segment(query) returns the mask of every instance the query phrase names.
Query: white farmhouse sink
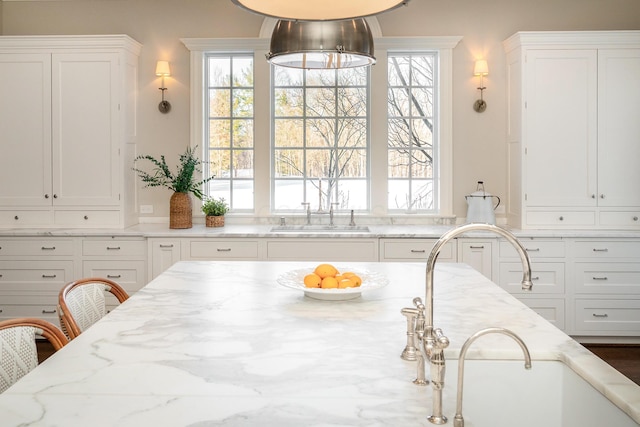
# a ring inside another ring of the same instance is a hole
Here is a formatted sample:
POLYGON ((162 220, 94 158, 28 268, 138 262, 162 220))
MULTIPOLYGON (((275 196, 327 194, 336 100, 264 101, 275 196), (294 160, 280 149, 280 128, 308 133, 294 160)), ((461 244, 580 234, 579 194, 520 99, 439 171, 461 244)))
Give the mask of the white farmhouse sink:
MULTIPOLYGON (((613 426, 617 427, 638 426, 638 424, 566 365, 559 361, 532 361, 532 370, 524 370, 524 361, 468 360, 465 362, 463 408, 462 412, 466 427, 594 427, 613 426)), ((447 361, 446 379, 448 383, 445 387, 449 394, 455 396, 457 380, 457 360, 447 361)), ((449 419, 448 424, 452 425, 455 412, 455 397, 453 397, 453 407, 445 407, 444 412, 449 419)))
POLYGON ((367 226, 361 226, 353 225, 355 226, 343 225, 282 225, 280 226, 275 226, 271 228, 271 232, 280 232, 303 233, 339 233, 343 232, 366 233, 370 231, 367 226))

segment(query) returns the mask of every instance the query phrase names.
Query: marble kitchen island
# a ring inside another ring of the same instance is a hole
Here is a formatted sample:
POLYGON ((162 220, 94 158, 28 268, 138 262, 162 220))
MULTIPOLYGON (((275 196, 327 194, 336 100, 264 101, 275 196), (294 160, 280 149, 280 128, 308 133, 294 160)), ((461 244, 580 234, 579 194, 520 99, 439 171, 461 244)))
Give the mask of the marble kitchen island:
MULTIPOLYGON (((398 356, 406 344, 406 321, 399 311, 411 305, 413 297, 425 295, 425 263, 338 263, 334 265, 384 274, 389 280, 388 286, 363 292, 361 297, 347 301, 321 301, 305 297, 303 292, 278 285, 277 278, 290 270, 315 267, 313 262, 208 262, 180 261, 0 396, 0 426, 136 426, 427 426, 431 408, 431 388, 415 386, 416 363, 404 361, 398 356)), ((483 276, 464 264, 442 264, 436 266, 435 284, 434 325, 441 328, 452 342, 445 352, 446 360, 456 360, 463 342, 476 331, 489 326, 506 327, 519 335, 530 348, 534 374, 537 360, 561 360, 636 421, 640 423, 640 388, 483 276)), ((481 337, 468 352, 467 359, 522 360, 522 351, 510 339, 498 335, 481 337)), ((448 381, 444 393, 444 413, 452 420, 455 409, 456 382, 448 381)))

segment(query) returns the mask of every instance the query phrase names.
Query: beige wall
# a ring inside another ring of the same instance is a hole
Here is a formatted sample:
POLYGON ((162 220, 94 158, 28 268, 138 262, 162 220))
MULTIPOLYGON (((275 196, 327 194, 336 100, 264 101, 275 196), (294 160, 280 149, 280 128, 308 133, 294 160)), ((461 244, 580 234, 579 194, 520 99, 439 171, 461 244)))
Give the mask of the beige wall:
MULTIPOLYGON (((506 194, 506 127, 505 60, 501 42, 515 32, 541 30, 640 30, 640 0, 459 0, 411 0, 410 6, 377 16, 384 36, 402 36, 459 35, 464 38, 454 52, 454 211, 459 217, 466 214, 464 195, 474 190, 476 180, 484 180, 488 191, 501 197, 506 194), (480 115, 472 110, 472 105, 477 96, 477 81, 471 76, 475 57, 486 57, 491 73, 485 81, 488 110, 480 115)), ((7 35, 46 34, 127 34, 143 44, 140 65, 139 152, 153 155, 166 154, 170 159, 182 151, 189 139, 189 53, 178 39, 185 37, 258 37, 263 18, 235 7, 230 0, 122 0, 4 1, 0 4, 0 33, 7 35), (155 62, 158 58, 171 61, 172 76, 168 82, 167 98, 173 105, 171 113, 163 116, 157 110, 160 94, 154 72, 155 62)), ((167 191, 160 189, 146 189, 140 192, 139 203, 154 205, 155 216, 168 216, 167 191)))

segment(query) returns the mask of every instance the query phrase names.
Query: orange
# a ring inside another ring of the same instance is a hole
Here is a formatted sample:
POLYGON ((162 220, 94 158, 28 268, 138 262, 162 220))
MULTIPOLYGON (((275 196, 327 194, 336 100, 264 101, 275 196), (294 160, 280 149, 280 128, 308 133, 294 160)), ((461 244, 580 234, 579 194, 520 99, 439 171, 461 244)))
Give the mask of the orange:
POLYGON ((338 273, 337 269, 332 265, 330 264, 319 264, 315 269, 314 271, 319 277, 323 279, 327 277, 335 277, 338 273))
POLYGON ((317 274, 313 273, 309 274, 304 277, 304 283, 307 288, 319 288, 321 284, 322 280, 317 274))
POLYGON ((322 279, 321 288, 325 289, 329 289, 338 288, 338 281, 334 278, 336 277, 329 276, 322 279))
POLYGON ((358 275, 354 274, 348 278, 354 283, 355 287, 357 287, 361 286, 362 282, 362 280, 358 275))
POLYGON ((338 284, 338 288, 343 289, 352 287, 356 287, 354 282, 352 280, 348 279, 342 279, 338 284))

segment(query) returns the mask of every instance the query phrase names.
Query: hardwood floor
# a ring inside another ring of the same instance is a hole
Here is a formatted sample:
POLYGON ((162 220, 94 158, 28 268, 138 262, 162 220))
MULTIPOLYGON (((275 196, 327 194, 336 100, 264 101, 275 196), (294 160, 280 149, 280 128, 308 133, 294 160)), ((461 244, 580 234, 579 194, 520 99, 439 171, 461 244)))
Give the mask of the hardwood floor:
MULTIPOLYGON (((636 383, 640 385, 640 345, 621 345, 599 344, 584 344, 586 348, 636 383)), ((53 353, 53 347, 46 341, 37 341, 38 353, 39 361, 42 362, 53 353)))
POLYGON ((640 385, 640 345, 623 345, 601 344, 584 344, 584 346, 597 356, 605 361, 624 375, 636 383, 640 385))

